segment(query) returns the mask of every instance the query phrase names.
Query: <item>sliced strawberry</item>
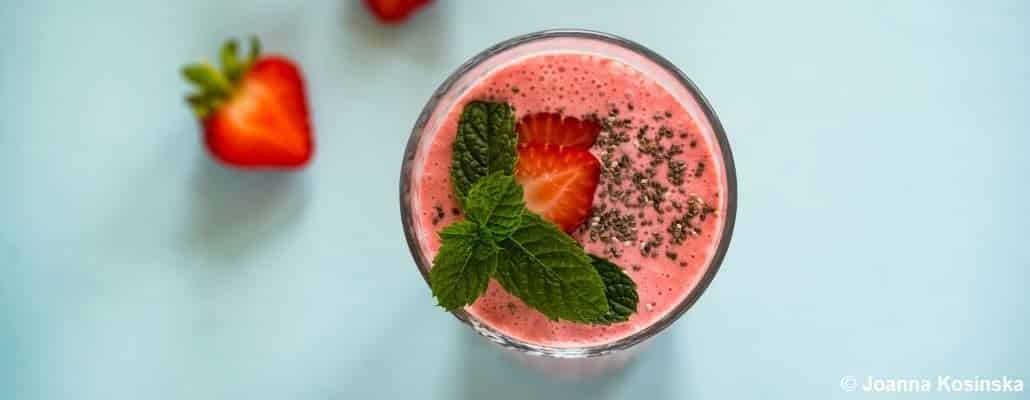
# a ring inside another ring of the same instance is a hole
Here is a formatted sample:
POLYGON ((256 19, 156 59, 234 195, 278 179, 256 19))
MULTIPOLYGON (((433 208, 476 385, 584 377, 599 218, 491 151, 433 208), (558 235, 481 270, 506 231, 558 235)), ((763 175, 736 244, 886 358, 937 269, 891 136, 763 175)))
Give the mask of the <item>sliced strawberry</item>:
POLYGON ((219 71, 209 64, 204 63, 187 66, 184 71, 189 79, 202 89, 188 99, 204 126, 206 145, 213 156, 227 165, 245 168, 295 168, 304 166, 313 155, 313 143, 303 79, 299 69, 292 61, 280 56, 259 56, 259 44, 255 42, 249 60, 236 59, 236 43, 230 41, 222 51, 223 70, 219 71))
POLYGON ((553 113, 536 113, 524 117, 519 121, 517 128, 519 135, 519 146, 525 146, 535 144, 554 146, 560 148, 588 149, 593 145, 601 130, 601 126, 595 121, 585 120, 553 113))
POLYGON ((519 148, 519 157, 515 171, 516 180, 522 185, 527 208, 559 226, 566 232, 571 233, 587 218, 591 211, 594 194, 598 184, 601 169, 599 161, 589 151, 572 148, 561 148, 536 144, 530 144, 519 148))
POLYGON ((403 22, 418 9, 431 2, 431 0, 364 0, 367 7, 378 20, 386 24, 397 24, 403 22))

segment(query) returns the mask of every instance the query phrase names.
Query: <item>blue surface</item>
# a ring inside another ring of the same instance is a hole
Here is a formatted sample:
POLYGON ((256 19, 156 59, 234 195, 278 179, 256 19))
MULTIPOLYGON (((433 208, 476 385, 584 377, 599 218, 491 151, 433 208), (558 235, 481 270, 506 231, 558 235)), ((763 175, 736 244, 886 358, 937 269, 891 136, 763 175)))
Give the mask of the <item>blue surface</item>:
POLYGON ((832 3, 821 1, 732 2, 726 1, 604 2, 484 2, 441 0, 404 27, 375 26, 356 2, 344 1, 5 1, 0 4, 0 185, 0 399, 398 398, 589 399, 857 398, 882 395, 841 392, 840 377, 1015 376, 1030 380, 1030 314, 1028 310, 1030 126, 1030 2, 913 1, 832 3), (517 366, 437 308, 405 249, 397 209, 397 177, 402 149, 414 119, 430 93, 458 64, 487 46, 517 34, 552 27, 588 27, 630 37, 668 57, 696 81, 713 103, 730 136, 739 172, 740 202, 736 234, 722 270, 700 303, 629 366, 613 376, 577 383, 559 383, 517 366), (307 75, 319 148, 315 164, 300 174, 249 174, 220 169, 201 150, 195 123, 180 99, 188 89, 176 72, 182 63, 215 53, 222 38, 258 32, 267 46, 299 59, 307 75))

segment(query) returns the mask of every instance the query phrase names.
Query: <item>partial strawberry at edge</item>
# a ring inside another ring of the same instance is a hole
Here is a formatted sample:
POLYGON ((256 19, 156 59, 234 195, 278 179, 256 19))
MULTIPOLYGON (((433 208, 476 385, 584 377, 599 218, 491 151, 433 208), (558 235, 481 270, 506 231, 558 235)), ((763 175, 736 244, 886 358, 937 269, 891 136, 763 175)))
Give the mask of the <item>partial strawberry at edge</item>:
POLYGON ((571 233, 588 218, 591 212, 594 195, 599 181, 601 166, 596 157, 588 151, 574 148, 560 148, 537 144, 528 144, 519 148, 519 156, 515 170, 516 180, 522 185, 527 208, 559 226, 564 232, 571 233))
POLYGON ((517 128, 519 135, 519 146, 535 145, 546 145, 560 148, 589 149, 595 142, 602 128, 596 121, 584 120, 569 116, 565 116, 555 113, 537 113, 524 116, 518 123, 517 128))
POLYGON ((255 39, 252 44, 252 51, 247 59, 237 59, 237 45, 235 41, 226 42, 221 55, 222 70, 206 62, 189 65, 183 71, 187 79, 198 86, 199 91, 189 96, 188 100, 204 127, 204 140, 212 156, 227 165, 248 169, 259 168, 299 168, 307 164, 313 155, 314 148, 303 78, 297 65, 283 56, 260 56, 260 45, 255 39))
POLYGON ((364 0, 365 5, 378 20, 386 24, 398 24, 408 19, 415 11, 431 2, 433 0, 364 0))

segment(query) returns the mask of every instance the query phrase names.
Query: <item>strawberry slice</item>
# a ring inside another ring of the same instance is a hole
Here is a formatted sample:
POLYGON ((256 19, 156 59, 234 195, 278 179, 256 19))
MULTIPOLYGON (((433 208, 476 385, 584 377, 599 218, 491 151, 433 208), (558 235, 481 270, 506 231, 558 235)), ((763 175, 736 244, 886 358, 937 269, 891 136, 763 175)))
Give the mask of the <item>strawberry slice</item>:
POLYGON ((221 60, 223 68, 219 70, 207 63, 192 64, 184 68, 185 78, 199 86, 199 91, 187 98, 204 127, 204 139, 210 153, 217 159, 227 165, 248 169, 265 168, 298 168, 307 164, 313 153, 313 143, 303 79, 299 68, 291 61, 281 56, 260 56, 260 44, 253 38, 250 57, 244 61, 237 58, 235 41, 227 42, 222 51, 221 60))
POLYGON ((600 173, 600 163, 590 152, 581 149, 556 147, 538 144, 527 144, 519 149, 519 156, 515 170, 516 180, 522 185, 527 208, 556 224, 567 233, 573 232, 590 214, 595 191, 598 185, 600 173))
POLYGON ((525 146, 539 144, 564 148, 571 148, 584 150, 588 149, 593 145, 601 130, 601 126, 596 122, 553 113, 536 113, 524 117, 519 121, 517 128, 519 135, 519 146, 525 146))
POLYGON ((398 24, 409 18, 415 11, 431 2, 431 0, 364 0, 366 6, 379 21, 385 24, 398 24))

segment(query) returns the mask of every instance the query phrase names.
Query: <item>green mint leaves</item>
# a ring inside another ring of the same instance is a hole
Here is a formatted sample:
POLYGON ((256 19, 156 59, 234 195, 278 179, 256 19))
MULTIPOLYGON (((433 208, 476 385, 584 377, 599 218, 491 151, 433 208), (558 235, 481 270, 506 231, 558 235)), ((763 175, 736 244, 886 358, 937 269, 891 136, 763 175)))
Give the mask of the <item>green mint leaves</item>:
POLYGON ((494 173, 512 175, 517 157, 516 149, 517 137, 515 126, 514 110, 506 103, 474 101, 466 105, 459 119, 458 130, 453 148, 451 175, 453 185, 460 202, 464 203, 471 186, 480 179, 494 173))
POLYGON ((430 283, 433 293, 441 306, 448 310, 456 309, 470 304, 486 290, 489 279, 495 272, 498 260, 498 248, 487 232, 482 231, 480 226, 467 220, 450 225, 441 232, 442 245, 433 262, 434 266, 430 274, 430 283))
POLYGON ((604 283, 606 296, 609 308, 609 312, 603 316, 602 322, 607 323, 623 322, 628 320, 630 315, 636 311, 638 302, 638 296, 635 282, 618 266, 604 259, 591 255, 592 263, 604 283))
POLYGON ((469 191, 465 207, 465 213, 468 220, 486 228, 494 237, 498 241, 511 234, 518 228, 525 210, 523 196, 523 189, 515 180, 513 176, 498 173, 479 180, 472 187, 469 191))
POLYGON ((517 156, 516 150, 517 136, 513 111, 509 104, 475 101, 468 104, 461 115, 453 151, 451 175, 455 191, 468 219, 450 225, 440 232, 442 243, 430 271, 430 285, 439 305, 449 311, 471 304, 484 292, 491 277, 495 278, 505 290, 551 319, 594 324, 608 324, 626 321, 636 310, 638 300, 635 282, 617 266, 603 259, 586 254, 582 247, 556 226, 525 208, 522 188, 512 176, 517 156))
POLYGON ((519 228, 509 237, 500 243, 502 254, 495 277, 508 292, 523 300, 526 304, 550 318, 585 323, 604 322, 604 317, 609 311, 603 280, 591 265, 591 259, 575 241, 553 224, 532 213, 526 213, 519 228))

